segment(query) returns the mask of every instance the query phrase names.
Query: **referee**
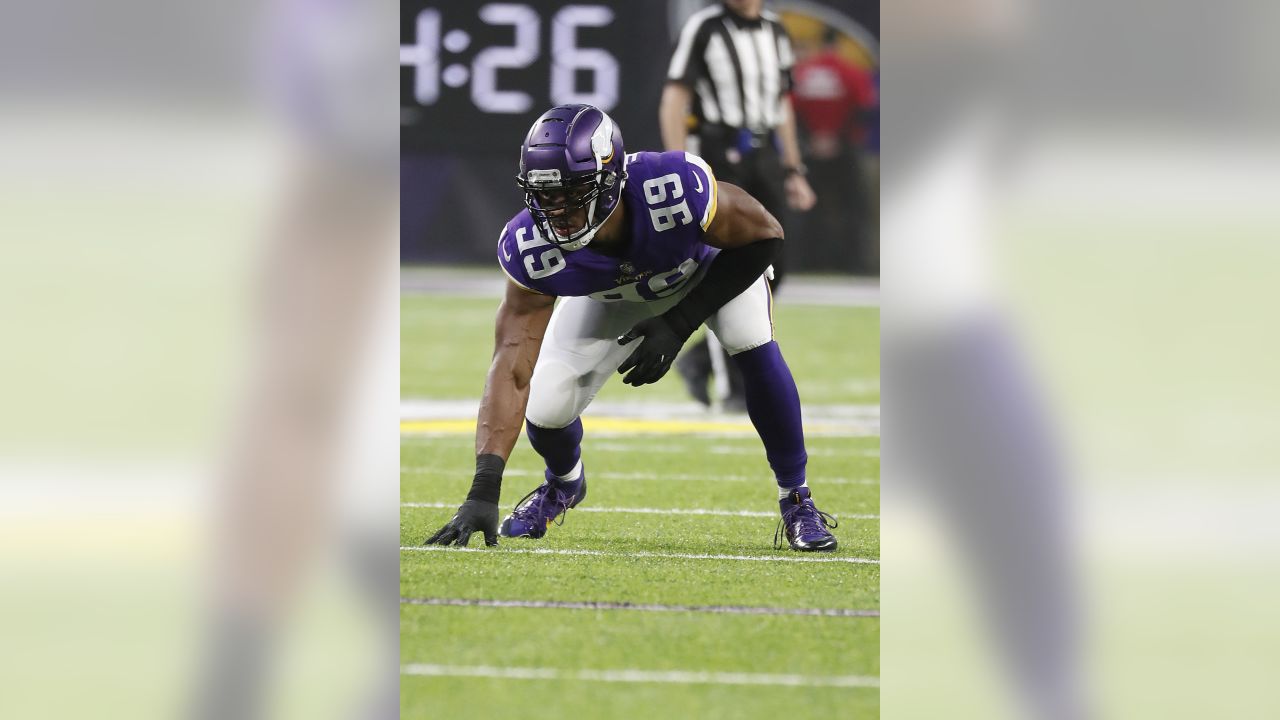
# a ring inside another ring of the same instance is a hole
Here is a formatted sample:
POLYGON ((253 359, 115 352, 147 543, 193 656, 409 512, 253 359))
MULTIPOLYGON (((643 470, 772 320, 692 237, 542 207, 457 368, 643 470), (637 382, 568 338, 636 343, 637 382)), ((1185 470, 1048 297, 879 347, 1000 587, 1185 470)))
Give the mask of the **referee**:
MULTIPOLYGON (((659 110, 660 133, 666 150, 688 150, 703 157, 719 179, 741 187, 784 223, 787 210, 809 211, 816 198, 806 179, 797 139, 795 119, 789 96, 793 58, 790 41, 776 14, 762 10, 763 0, 726 0, 694 13, 684 24, 671 58, 659 110)), ((721 378, 719 394, 727 411, 745 410, 740 379, 713 339, 708 352, 706 340, 689 347, 676 366, 691 395, 704 405, 711 405, 707 385, 714 367, 721 378)), ((776 290, 782 277, 781 261, 775 261, 770 285, 776 290)))

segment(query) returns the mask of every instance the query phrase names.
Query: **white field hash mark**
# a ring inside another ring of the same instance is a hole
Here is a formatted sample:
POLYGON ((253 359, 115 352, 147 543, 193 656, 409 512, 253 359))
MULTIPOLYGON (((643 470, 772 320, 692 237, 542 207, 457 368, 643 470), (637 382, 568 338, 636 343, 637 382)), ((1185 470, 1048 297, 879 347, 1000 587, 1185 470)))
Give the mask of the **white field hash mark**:
POLYGON ((407 675, 445 677, 476 677, 533 680, 561 680, 630 683, 661 683, 727 685, 763 685, 799 687, 879 688, 879 677, 850 675, 833 676, 693 671, 682 670, 656 671, 633 669, 610 670, 542 668, 534 667, 460 666, 416 663, 402 666, 401 673, 407 675))
MULTIPOLYGON (((570 512, 672 515, 724 516, 738 517, 771 518, 778 518, 778 512, 740 510, 703 509, 699 508, 683 509, 606 507, 577 507, 570 512)), ((401 508, 457 509, 458 503, 426 502, 403 502, 401 508)), ((876 514, 832 513, 839 519, 864 520, 877 520, 881 517, 876 514)))
POLYGON ((877 618, 881 611, 874 609, 820 608, 716 605, 680 605, 602 601, 497 600, 465 598, 421 598, 401 597, 401 604, 423 606, 479 607, 537 609, 604 610, 751 615, 772 615, 877 618))
MULTIPOLYGON (((659 480, 680 481, 751 482, 773 485, 775 481, 772 477, 763 475, 758 476, 670 473, 632 472, 594 472, 591 477, 612 480, 640 480, 644 481, 659 480)), ((469 477, 475 470, 459 470, 455 472, 424 466, 400 466, 401 474, 426 475, 436 475, 451 477, 469 477)), ((839 485, 877 485, 881 482, 876 478, 817 477, 813 480, 816 487, 826 484, 839 485)), ((521 477, 543 477, 542 471, 509 468, 504 471, 504 476, 521 477)))
MULTIPOLYGON (((591 443, 584 446, 584 452, 653 453, 683 454, 691 452, 706 452, 717 455, 729 455, 736 456, 753 455, 764 456, 764 450, 760 447, 743 447, 720 445, 698 446, 690 444, 680 445, 670 443, 658 444, 646 444, 640 441, 632 443, 591 443)), ((880 457, 880 450, 876 448, 853 448, 849 449, 824 447, 806 447, 806 455, 813 457, 880 457)), ((758 438, 751 438, 758 443, 758 438)))
MULTIPOLYGON (((764 457, 764 449, 758 446, 759 437, 749 436, 727 437, 722 439, 751 441, 753 445, 749 447, 726 445, 708 445, 701 443, 682 443, 668 438, 661 438, 657 441, 633 436, 610 436, 610 438, 625 437, 629 443, 587 441, 583 447, 584 452, 650 453, 683 454, 690 452, 705 452, 713 454, 738 456, 752 454, 764 457)), ((854 448, 848 449, 824 447, 806 447, 808 456, 835 457, 861 457, 880 458, 879 448, 854 448)), ((460 435, 434 435, 418 434, 402 436, 400 441, 426 443, 473 442, 475 437, 460 435)), ((601 437, 601 433, 593 433, 591 437, 601 437)))
MULTIPOLYGON (((768 556, 752 556, 738 555, 666 553, 643 551, 619 552, 579 549, 527 548, 515 548, 507 547, 496 551, 480 547, 451 547, 430 545, 428 546, 400 546, 401 552, 459 552, 482 553, 490 552, 496 555, 508 554, 571 555, 609 557, 648 558, 777 562, 842 563, 880 565, 879 559, 849 557, 795 557, 778 555, 768 556)), ((482 543, 483 538, 474 538, 482 543)))

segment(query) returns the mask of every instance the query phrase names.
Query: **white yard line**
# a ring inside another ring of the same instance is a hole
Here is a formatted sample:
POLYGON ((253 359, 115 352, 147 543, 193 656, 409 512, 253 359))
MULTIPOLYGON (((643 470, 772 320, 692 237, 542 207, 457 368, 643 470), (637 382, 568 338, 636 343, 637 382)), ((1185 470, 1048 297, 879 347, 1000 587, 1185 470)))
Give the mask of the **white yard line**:
MULTIPOLYGON (((413 428, 402 431, 401 440, 474 439, 474 425, 434 428, 413 428)), ((804 432, 807 438, 838 439, 878 439, 882 436, 878 427, 849 428, 845 429, 806 425, 804 432)), ((690 429, 680 431, 679 436, 704 440, 753 440, 758 442, 758 435, 752 426, 744 424, 740 428, 730 430, 724 429, 712 430, 690 429)), ((647 438, 658 441, 675 436, 674 432, 662 430, 642 434, 632 429, 621 430, 594 428, 588 428, 587 433, 590 438, 616 440, 643 440, 647 438)), ((473 419, 455 421, 473 423, 473 419)), ((410 424, 414 421, 403 421, 410 424)))
MULTIPOLYGON (((655 480, 678 481, 748 482, 774 485, 773 477, 766 476, 747 476, 679 473, 621 472, 591 472, 589 478, 625 481, 635 480, 650 481, 655 480)), ((435 475, 461 478, 470 476, 473 471, 469 470, 453 472, 443 471, 438 468, 422 466, 400 466, 401 474, 428 475, 435 475)), ((814 480, 815 487, 828 484, 837 485, 877 485, 881 482, 876 478, 819 477, 814 480)), ((506 469, 503 476, 516 477, 543 477, 543 472, 520 469, 506 469)))
MULTIPOLYGON (((717 434, 700 434, 693 438, 655 435, 639 436, 632 434, 602 433, 598 432, 589 434, 590 439, 583 446, 584 453, 601 452, 682 454, 692 452, 706 452, 723 455, 757 455, 763 458, 764 452, 757 435, 753 432, 735 435, 717 434), (741 441, 744 445, 708 444, 707 440, 730 441, 741 441), (625 440, 628 442, 613 442, 613 440, 625 440)), ((445 433, 439 434, 417 433, 400 436, 402 442, 470 444, 474 441, 474 435, 445 433)), ((838 457, 880 457, 880 450, 876 448, 855 448, 807 447, 806 451, 809 456, 838 457)), ((825 437, 858 438, 879 438, 879 435, 842 435, 825 437)))
POLYGON ((415 663, 402 666, 401 673, 406 675, 442 677, 475 677, 530 680, 560 680, 629 683, 654 683, 812 687, 879 688, 879 678, 871 676, 843 675, 836 676, 692 671, 684 670, 656 671, 633 669, 609 670, 529 667, 463 666, 415 663))
MULTIPOLYGON (((750 428, 750 422, 746 413, 725 413, 713 412, 693 402, 635 401, 609 401, 597 400, 584 413, 584 418, 632 418, 658 420, 669 420, 674 418, 735 422, 750 428)), ((401 420, 475 420, 479 406, 479 398, 446 400, 425 398, 402 398, 399 406, 401 420)), ((803 408, 802 421, 806 423, 824 423, 829 422, 862 424, 871 423, 878 426, 881 412, 879 404, 811 404, 803 408)))
MULTIPOLYGON (((569 512, 675 515, 719 516, 740 517, 771 518, 779 517, 777 512, 761 511, 690 508, 680 509, 608 507, 578 507, 569 512)), ((458 503, 429 502, 401 502, 401 508, 457 509, 458 503)), ((881 517, 877 514, 832 513, 839 519, 868 520, 877 520, 881 517)))
MULTIPOLYGON (((584 452, 596 452, 643 453, 643 454, 662 453, 684 454, 692 451, 709 453, 719 455, 731 455, 738 456, 755 454, 764 457, 763 448, 758 446, 746 447, 726 445, 681 445, 664 442, 651 445, 640 442, 634 443, 593 443, 584 447, 584 452)), ((810 447, 805 449, 808 456, 831 457, 879 457, 879 449, 862 448, 845 450, 834 448, 816 448, 810 447)))
MULTIPOLYGON (((489 552, 497 555, 513 553, 547 555, 566 555, 612 557, 747 561, 768 562, 796 562, 864 564, 880 565, 880 561, 876 559, 851 557, 822 557, 781 555, 771 556, 754 556, 702 554, 664 553, 644 551, 617 552, 580 549, 533 548, 516 548, 508 547, 498 550, 481 548, 433 546, 401 546, 400 551, 421 552, 489 552)), ((472 538, 476 541, 483 543, 482 538, 472 538)))
POLYGON ((746 615, 788 615, 838 617, 878 618, 881 611, 873 609, 767 607, 763 606, 695 605, 681 605, 601 601, 496 600, 464 598, 415 598, 401 597, 400 602, 407 605, 500 608, 589 610, 595 611, 608 610, 650 612, 678 612, 746 615))

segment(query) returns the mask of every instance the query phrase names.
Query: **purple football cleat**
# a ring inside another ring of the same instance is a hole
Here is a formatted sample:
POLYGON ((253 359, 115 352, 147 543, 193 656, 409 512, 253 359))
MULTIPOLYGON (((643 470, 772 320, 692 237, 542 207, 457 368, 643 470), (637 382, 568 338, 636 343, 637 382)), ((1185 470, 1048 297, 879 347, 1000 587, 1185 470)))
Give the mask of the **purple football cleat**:
POLYGON ((782 538, 784 534, 792 549, 800 551, 834 551, 837 547, 837 538, 826 529, 838 527, 838 521, 832 516, 817 509, 812 500, 808 487, 799 487, 779 502, 782 516, 775 534, 774 545, 775 549, 782 549, 782 538))
POLYGON ((543 537, 551 523, 558 520, 557 524, 563 524, 564 515, 586 497, 586 478, 584 472, 580 480, 574 483, 553 482, 549 472, 546 481, 527 495, 518 503, 513 511, 502 523, 499 532, 504 537, 527 537, 535 539, 543 537))

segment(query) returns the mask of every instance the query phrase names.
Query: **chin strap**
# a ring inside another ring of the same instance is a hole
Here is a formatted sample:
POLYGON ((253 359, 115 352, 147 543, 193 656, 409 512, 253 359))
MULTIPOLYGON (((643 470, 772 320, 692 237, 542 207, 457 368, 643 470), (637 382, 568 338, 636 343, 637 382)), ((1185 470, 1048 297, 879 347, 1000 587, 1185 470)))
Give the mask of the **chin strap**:
MULTIPOLYGON (((591 221, 600 198, 592 199, 592 205, 588 211, 587 228, 580 237, 564 242, 552 242, 565 251, 573 251, 585 247, 595 236, 599 230, 621 203, 621 198, 611 211, 595 226, 591 227, 591 221)), ((549 221, 543 229, 544 232, 552 233, 551 237, 555 237, 549 221)))
MULTIPOLYGON (((567 251, 574 251, 585 247, 594 237, 600 226, 590 227, 584 231, 582 235, 574 239, 562 242, 552 242, 558 247, 567 251)), ((551 232, 554 238, 554 230, 549 224, 544 230, 544 232, 551 232)))

